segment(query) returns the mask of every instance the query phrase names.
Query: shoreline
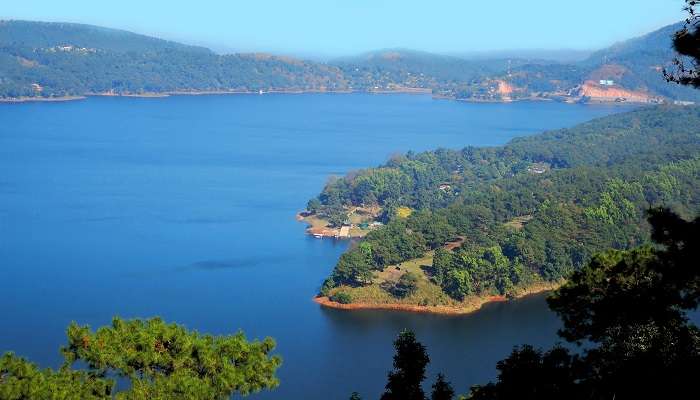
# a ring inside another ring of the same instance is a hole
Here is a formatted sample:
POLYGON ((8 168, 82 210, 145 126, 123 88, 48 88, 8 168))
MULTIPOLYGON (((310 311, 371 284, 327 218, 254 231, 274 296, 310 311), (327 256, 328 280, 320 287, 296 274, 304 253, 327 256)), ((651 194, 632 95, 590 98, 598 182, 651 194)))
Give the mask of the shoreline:
POLYGON ((367 310, 376 310, 406 312, 425 314, 430 314, 450 316, 460 316, 472 314, 482 309, 486 304, 502 302, 514 301, 531 296, 548 292, 555 290, 561 286, 564 282, 559 282, 549 283, 543 282, 524 288, 514 297, 510 299, 503 296, 489 296, 473 297, 468 300, 467 304, 460 306, 439 305, 431 306, 424 306, 413 304, 391 303, 352 303, 344 304, 332 301, 327 296, 316 296, 311 300, 323 307, 348 311, 367 310))
POLYGON ((6 98, 0 98, 0 103, 4 103, 11 104, 18 103, 41 102, 63 102, 83 100, 87 99, 88 95, 81 95, 79 96, 71 96, 49 97, 30 97, 6 98))
POLYGON ((326 221, 315 216, 315 214, 307 214, 304 212, 297 212, 295 216, 296 221, 306 224, 304 234, 319 239, 350 240, 361 239, 370 231, 367 230, 358 232, 356 225, 351 224, 338 228, 327 227, 327 221, 326 221))
MULTIPOLYGON (((467 103, 496 104, 507 104, 521 102, 552 102, 557 100, 549 98, 538 98, 532 97, 513 99, 505 99, 495 100, 461 98, 432 94, 431 89, 415 88, 403 88, 392 90, 356 90, 352 89, 342 90, 302 89, 297 90, 273 89, 265 91, 230 90, 197 91, 178 91, 118 94, 110 93, 86 93, 82 95, 54 97, 29 97, 25 96, 16 98, 0 98, 0 103, 58 102, 84 100, 90 97, 113 97, 158 99, 174 96, 252 95, 279 94, 349 94, 362 93, 380 95, 402 94, 411 95, 430 95, 433 100, 447 100, 467 103)), ((578 98, 572 98, 558 102, 566 104, 594 104, 617 105, 641 105, 656 104, 651 102, 640 102, 626 101, 620 102, 612 100, 608 101, 599 99, 580 102, 578 98)), ((667 103, 672 104, 672 100, 667 103)))

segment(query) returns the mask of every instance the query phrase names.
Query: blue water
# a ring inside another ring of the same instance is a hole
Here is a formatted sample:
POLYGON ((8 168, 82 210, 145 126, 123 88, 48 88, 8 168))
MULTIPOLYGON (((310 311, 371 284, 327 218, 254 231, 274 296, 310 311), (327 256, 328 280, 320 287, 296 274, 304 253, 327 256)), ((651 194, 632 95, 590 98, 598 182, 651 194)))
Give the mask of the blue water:
POLYGON ((71 320, 94 326, 108 324, 115 314, 126 318, 159 316, 205 333, 230 334, 242 329, 250 337, 275 336, 284 363, 279 372, 281 386, 275 391, 252 396, 257 399, 342 399, 355 389, 370 399, 381 393, 391 362, 393 337, 403 328, 412 328, 431 353, 430 380, 442 370, 462 393, 471 385, 494 377, 496 361, 504 357, 515 344, 526 342, 547 347, 556 341, 557 318, 548 311, 542 297, 491 306, 465 318, 368 311, 352 313, 321 308, 310 300, 348 243, 308 238, 294 216, 321 189, 328 176, 382 163, 393 153, 442 147, 503 144, 511 138, 568 126, 624 109, 616 107, 546 103, 470 104, 406 95, 313 95, 293 95, 173 97, 162 99, 93 98, 75 103, 0 104, 0 352, 12 350, 45 366, 58 366, 61 360, 58 349, 64 342, 64 330, 71 320))

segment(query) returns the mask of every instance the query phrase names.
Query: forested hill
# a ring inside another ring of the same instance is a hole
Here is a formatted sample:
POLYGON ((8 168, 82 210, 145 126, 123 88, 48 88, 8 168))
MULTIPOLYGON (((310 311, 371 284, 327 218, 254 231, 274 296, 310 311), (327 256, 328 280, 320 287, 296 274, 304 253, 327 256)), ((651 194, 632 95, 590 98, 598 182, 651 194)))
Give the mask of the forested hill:
POLYGON ((355 247, 342 256, 323 289, 326 294, 352 290, 377 283, 375 274, 381 274, 388 266, 436 252, 431 267, 417 278, 439 287, 451 298, 460 301, 471 295, 495 294, 508 295, 534 282, 557 281, 585 264, 594 253, 609 248, 628 248, 649 239, 644 210, 664 205, 686 216, 696 215, 700 208, 700 107, 657 106, 598 119, 575 127, 514 140, 505 146, 485 148, 468 147, 461 150, 440 150, 395 157, 383 166, 354 172, 343 178, 331 180, 317 199, 310 201, 310 209, 320 217, 342 224, 343 214, 358 207, 380 206, 383 211, 379 218, 386 224, 371 232, 355 247), (456 238, 464 241, 454 251, 444 250, 444 244, 456 238))
POLYGON ((106 93, 126 94, 155 93, 178 91, 251 91, 276 89, 285 90, 341 90, 347 87, 337 68, 322 64, 264 54, 245 54, 219 55, 205 48, 185 45, 122 31, 77 24, 18 21, 0 21, 0 97, 44 97, 106 93))
POLYGON ((352 88, 362 90, 388 90, 402 88, 420 88, 438 92, 447 90, 460 82, 464 83, 476 80, 483 79, 495 74, 502 74, 509 66, 517 66, 538 62, 533 60, 517 59, 510 60, 505 58, 472 60, 457 57, 440 55, 403 49, 393 49, 371 52, 358 56, 334 60, 330 63, 340 69, 352 88))
POLYGON ((202 53, 212 53, 207 48, 191 46, 138 34, 126 31, 83 24, 22 21, 0 21, 0 44, 5 48, 13 47, 38 49, 64 45, 70 45, 80 48, 97 48, 102 50, 120 53, 133 52, 161 52, 166 50, 202 53))
POLYGON ((664 82, 661 71, 675 57, 671 47, 671 34, 681 26, 676 24, 598 52, 581 62, 565 63, 525 58, 468 59, 400 49, 379 51, 323 63, 258 53, 221 55, 201 47, 186 45, 123 31, 79 24, 20 21, 0 21, 0 98, 41 97, 94 94, 133 94, 179 92, 224 91, 413 91, 417 90, 445 97, 477 101, 508 101, 522 99, 539 99, 564 101, 657 102, 672 100, 700 100, 700 95, 692 90, 664 82))
POLYGON ((466 84, 455 85, 451 88, 444 88, 446 94, 465 99, 480 99, 487 100, 528 98, 533 99, 540 98, 588 101, 620 101, 655 102, 665 98, 690 101, 700 101, 700 92, 684 86, 667 84, 662 74, 662 69, 671 67, 671 60, 676 56, 672 46, 672 37, 675 32, 682 28, 683 23, 677 23, 662 28, 642 36, 618 43, 610 47, 597 51, 583 61, 572 63, 526 63, 512 66, 508 71, 466 84))

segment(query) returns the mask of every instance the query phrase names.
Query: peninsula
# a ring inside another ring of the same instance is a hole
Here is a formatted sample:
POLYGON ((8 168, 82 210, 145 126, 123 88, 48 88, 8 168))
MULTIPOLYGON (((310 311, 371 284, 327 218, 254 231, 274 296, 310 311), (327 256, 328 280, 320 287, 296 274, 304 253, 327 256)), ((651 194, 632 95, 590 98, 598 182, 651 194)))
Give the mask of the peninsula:
POLYGON ((354 172, 343 178, 330 180, 318 197, 310 200, 304 218, 321 226, 330 230, 357 225, 357 210, 363 210, 363 227, 375 223, 339 260, 315 300, 323 306, 352 310, 369 308, 452 314, 470 313, 490 301, 500 301, 556 288, 597 253, 609 248, 626 249, 642 244, 649 236, 645 210, 656 207, 672 207, 684 216, 700 213, 700 189, 696 183, 700 170, 700 138, 696 129, 700 124, 700 106, 654 106, 593 120, 575 127, 512 140, 505 146, 456 150, 439 150, 395 156, 383 166, 354 172))

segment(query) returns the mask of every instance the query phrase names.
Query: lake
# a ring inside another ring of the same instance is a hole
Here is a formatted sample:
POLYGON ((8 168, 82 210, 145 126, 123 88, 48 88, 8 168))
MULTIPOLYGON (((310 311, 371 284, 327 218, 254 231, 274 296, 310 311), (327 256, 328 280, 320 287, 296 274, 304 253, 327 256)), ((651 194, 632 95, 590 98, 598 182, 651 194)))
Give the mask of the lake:
POLYGON ((129 318, 157 316, 211 334, 232 334, 241 329, 250 337, 274 336, 284 363, 279 372, 280 388, 250 397, 254 399, 346 399, 355 390, 368 399, 380 396, 393 356, 392 339, 404 328, 413 329, 430 352, 429 385, 438 371, 444 372, 460 393, 495 376, 495 361, 504 358, 517 343, 548 346, 556 342, 557 321, 540 295, 514 302, 488 305, 476 314, 456 317, 373 311, 352 312, 323 309, 310 300, 348 243, 308 238, 294 216, 321 189, 329 176, 378 165, 395 153, 450 147, 500 145, 512 138, 564 127, 626 109, 622 107, 550 103, 470 104, 415 95, 309 94, 287 95, 180 96, 154 99, 122 98, 90 98, 81 102, 1 104, 0 112, 0 352, 11 350, 44 366, 59 366, 65 328, 72 320, 95 327, 109 323, 113 315, 129 318))

